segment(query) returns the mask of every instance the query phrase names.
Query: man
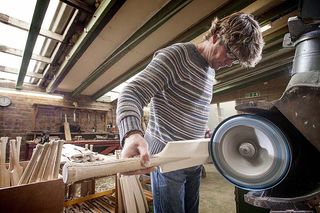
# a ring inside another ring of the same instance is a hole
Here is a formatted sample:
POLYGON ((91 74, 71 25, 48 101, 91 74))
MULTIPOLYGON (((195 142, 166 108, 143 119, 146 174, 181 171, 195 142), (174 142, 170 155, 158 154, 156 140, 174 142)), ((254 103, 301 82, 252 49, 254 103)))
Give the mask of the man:
MULTIPOLYGON (((215 19, 203 42, 196 45, 189 43, 179 43, 157 51, 148 66, 129 84, 123 90, 118 100, 117 119, 121 142, 123 147, 122 157, 127 158, 140 155, 141 161, 147 167, 150 155, 160 152, 165 146, 167 142, 203 138, 205 134, 208 117, 209 107, 211 102, 214 79, 214 72, 224 67, 228 67, 235 63, 239 63, 245 67, 254 67, 261 57, 262 48, 264 44, 262 34, 258 24, 251 15, 236 13, 220 20, 215 19), (141 122, 143 114, 143 108, 151 101, 149 124, 145 133, 142 129, 141 122)), ((198 212, 199 198, 199 190, 201 171, 200 165, 189 168, 161 174, 158 170, 153 171, 151 176, 154 205, 154 212, 168 213, 173 212, 198 212)), ((151 169, 148 168, 140 172, 147 172, 151 169)))

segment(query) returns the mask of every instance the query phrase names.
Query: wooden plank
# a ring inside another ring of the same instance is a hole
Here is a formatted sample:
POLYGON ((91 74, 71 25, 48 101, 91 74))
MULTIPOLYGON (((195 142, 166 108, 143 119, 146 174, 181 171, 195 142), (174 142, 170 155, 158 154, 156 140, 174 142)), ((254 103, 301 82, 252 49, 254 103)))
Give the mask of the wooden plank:
POLYGON ((93 108, 81 107, 67 106, 55 105, 51 104, 51 105, 46 104, 34 103, 33 106, 38 107, 51 107, 64 108, 75 109, 79 110, 94 111, 98 111, 107 112, 111 110, 109 109, 103 109, 93 108))
MULTIPOLYGON (((14 74, 19 74, 19 70, 15 68, 8 67, 0 65, 0 71, 2 72, 14 74)), ((28 72, 27 71, 26 76, 28 76, 34 78, 42 79, 43 77, 43 75, 38 73, 28 72)))
POLYGON ((58 146, 56 155, 55 166, 54 164, 53 179, 59 178, 58 177, 60 168, 61 160, 61 155, 63 147, 64 142, 65 141, 61 140, 59 141, 58 142, 58 146))
POLYGON ((19 181, 18 185, 24 184, 28 183, 30 176, 31 176, 35 166, 36 166, 37 161, 43 149, 43 145, 39 144, 36 147, 35 151, 31 158, 31 159, 28 164, 26 168, 19 181))
POLYGON ((147 208, 146 210, 147 205, 145 200, 144 195, 140 189, 138 184, 139 182, 139 180, 135 178, 138 176, 134 175, 131 175, 133 176, 127 176, 129 177, 128 180, 133 193, 134 197, 138 212, 148 212, 147 208))
POLYGON ((111 189, 106 191, 93 194, 83 197, 77 198, 70 200, 64 202, 64 207, 66 207, 81 203, 82 203, 89 200, 97 198, 104 196, 109 196, 113 194, 114 193, 114 189, 111 189))
MULTIPOLYGON (((29 31, 30 25, 29 23, 23 21, 7 15, 2 13, 0 13, 0 22, 6 24, 10 26, 16 27, 23 30, 28 31, 29 31)), ((40 29, 40 30, 39 34, 47 38, 48 38, 61 42, 63 41, 63 36, 59 34, 55 33, 45 29, 40 29)))
POLYGON ((139 179, 139 176, 137 175, 135 175, 136 181, 139 191, 140 194, 143 200, 143 202, 146 212, 149 212, 149 208, 147 200, 143 190, 143 188, 139 179))
POLYGON ((49 180, 53 179, 53 175, 55 163, 55 158, 58 146, 58 142, 56 141, 52 141, 54 142, 50 142, 51 146, 50 152, 48 153, 49 155, 48 163, 47 163, 43 177, 43 180, 49 180))
MULTIPOLYGON (((12 48, 4 45, 0 45, 0 52, 1 52, 17 56, 22 57, 23 55, 23 51, 18 49, 12 48)), ((32 54, 31 59, 41 62, 43 62, 49 64, 50 64, 52 60, 50 59, 52 58, 50 58, 35 54, 32 54)))
POLYGON ((10 174, 6 167, 6 148, 8 140, 8 137, 1 137, 0 146, 1 144, 0 149, 1 149, 0 152, 0 188, 5 187, 9 187, 10 185, 10 174))
POLYGON ((10 172, 10 178, 11 186, 13 186, 18 185, 18 184, 23 172, 23 167, 19 164, 17 154, 16 140, 12 139, 11 141, 10 139, 10 155, 12 159, 12 169, 10 172))
POLYGON ((66 141, 70 141, 72 140, 70 131, 70 127, 68 122, 67 120, 67 116, 65 113, 64 131, 65 135, 65 139, 66 141))
MULTIPOLYGON (((28 183, 31 183, 36 182, 37 179, 41 169, 42 168, 44 163, 44 158, 45 160, 46 156, 50 151, 51 147, 51 143, 47 143, 43 145, 43 149, 42 149, 41 153, 40 153, 36 163, 35 164, 34 168, 30 176, 28 183)), ((41 175, 42 177, 42 174, 41 175)))
POLYGON ((39 164, 39 171, 34 180, 34 181, 31 180, 31 182, 39 182, 39 181, 43 180, 43 178, 47 164, 50 160, 49 159, 49 154, 47 153, 50 153, 51 145, 49 143, 45 143, 44 146, 44 148, 40 157, 39 162, 41 162, 41 164, 39 164))
POLYGON ((79 0, 60 0, 63 2, 69 5, 78 9, 86 12, 90 14, 93 14, 95 11, 95 7, 93 6, 88 5, 86 2, 79 0))
POLYGON ((120 142, 118 146, 110 146, 105 149, 102 151, 101 150, 101 154, 107 155, 113 152, 114 150, 119 149, 120 144, 120 142))

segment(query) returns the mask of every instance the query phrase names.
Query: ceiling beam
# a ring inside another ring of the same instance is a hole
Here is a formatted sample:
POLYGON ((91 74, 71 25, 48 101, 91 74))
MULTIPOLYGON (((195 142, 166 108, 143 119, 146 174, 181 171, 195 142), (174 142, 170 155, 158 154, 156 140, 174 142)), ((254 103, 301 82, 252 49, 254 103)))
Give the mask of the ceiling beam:
MULTIPOLYGON (((23 30, 28 31, 30 27, 30 24, 21 20, 11 17, 5 14, 0 13, 0 22, 23 30)), ((59 34, 55 33, 45 29, 40 29, 40 30, 39 34, 47 38, 52 39, 57 41, 62 42, 63 38, 63 36, 59 34)))
MULTIPOLYGON (((49 75, 53 75, 55 70, 62 62, 60 63, 61 58, 65 58, 71 48, 69 44, 71 37, 75 34, 77 21, 80 15, 79 10, 71 10, 66 6, 62 5, 56 18, 54 21, 56 23, 59 19, 60 21, 62 17, 69 16, 71 16, 67 14, 72 14, 70 19, 65 27, 65 29, 63 35, 63 42, 59 42, 52 53, 51 57, 52 59, 51 66, 47 66, 43 73, 43 78, 39 81, 38 81, 37 85, 43 88, 44 88, 48 85, 45 85, 49 78, 50 78, 49 75)), ((48 40, 43 48, 45 48, 49 47, 50 43, 48 40)), ((54 29, 57 29, 59 24, 56 24, 54 29)), ((47 49, 44 51, 47 52, 47 49)))
POLYGON ((258 81, 263 78, 273 75, 276 73, 284 71, 284 66, 289 75, 290 71, 289 67, 292 67, 292 63, 294 56, 294 49, 280 49, 268 54, 265 58, 265 60, 256 67, 245 72, 237 72, 233 71, 233 75, 231 72, 225 73, 216 77, 217 80, 222 82, 214 85, 214 94, 236 88, 242 84, 254 81, 258 81), (277 58, 277 60, 273 59, 277 58))
MULTIPOLYGON (((206 17, 172 40, 168 42, 161 47, 159 49, 175 43, 191 41, 192 40, 201 34, 205 32, 210 28, 212 20, 216 17, 220 17, 220 18, 224 16, 240 10, 245 7, 249 5, 253 1, 247 0, 242 1, 233 1, 229 4, 223 6, 216 11, 214 11, 206 17)), ((110 84, 106 85, 91 96, 95 100, 99 98, 112 89, 121 83, 143 70, 149 63, 152 59, 153 53, 139 62, 132 68, 112 81, 110 84)))
POLYGON ((153 32, 161 26, 169 19, 192 1, 190 0, 177 0, 175 1, 171 1, 167 4, 159 11, 152 17, 141 27, 127 40, 118 48, 98 67, 72 92, 72 97, 76 97, 80 95, 82 91, 88 87, 97 79, 102 75, 114 64, 118 61, 126 54, 135 47, 153 32))
MULTIPOLYGON (((1 52, 17 56, 22 57, 23 55, 23 51, 18 49, 13 48, 5 46, 6 45, 0 45, 0 52, 1 52)), ((46 57, 35 54, 32 54, 31 59, 41 62, 43 62, 49 64, 51 63, 51 58, 46 57)))
MULTIPOLYGON (((15 68, 8 67, 0 65, 0 71, 2 72, 14 74, 19 74, 19 70, 15 68)), ((38 73, 27 72, 26 75, 27 76, 35 78, 42 79, 43 77, 43 75, 38 73)))
POLYGON ((241 78, 237 79, 234 79, 234 81, 230 82, 222 87, 218 87, 214 86, 213 93, 213 95, 215 95, 231 91, 232 90, 241 88, 246 87, 252 84, 256 84, 258 82, 266 81, 270 79, 275 78, 275 76, 283 74, 285 71, 289 76, 289 72, 292 68, 292 59, 290 60, 286 60, 284 64, 282 65, 278 65, 274 67, 269 67, 265 69, 258 72, 246 75, 241 78))
POLYGON ((298 6, 299 0, 291 0, 289 1, 277 1, 281 3, 280 4, 270 10, 269 10, 262 14, 257 15, 257 19, 261 26, 265 25, 278 19, 295 10, 297 10, 298 6))
POLYGON ((273 0, 256 0, 256 1, 249 5, 245 8, 242 9, 241 12, 253 14, 255 16, 263 13, 267 10, 268 10, 272 7, 273 7, 281 3, 281 1, 273 0))
POLYGON ((80 0, 59 0, 61 1, 68 5, 69 5, 75 8, 90 14, 93 14, 95 11, 95 5, 91 6, 85 2, 80 0))
POLYGON ((219 81, 224 82, 230 80, 227 78, 237 78, 236 74, 242 74, 254 72, 262 67, 269 66, 271 62, 272 64, 275 63, 281 64, 282 62, 277 61, 280 60, 285 60, 289 57, 292 61, 295 50, 290 48, 280 48, 278 47, 277 49, 263 56, 262 60, 259 63, 255 68, 245 69, 239 66, 238 66, 233 69, 222 72, 218 72, 215 78, 219 81))
POLYGON ((32 21, 28 35, 26 44, 22 59, 22 61, 16 85, 16 89, 22 89, 22 87, 27 70, 32 54, 35 44, 41 28, 42 23, 46 13, 50 0, 37 0, 37 1, 33 15, 32 21))
POLYGON ((63 61, 59 68, 59 69, 54 77, 45 90, 48 92, 54 92, 58 86, 74 65, 79 59, 85 51, 102 30, 104 27, 111 19, 118 10, 124 4, 125 0, 106 0, 101 3, 98 9, 97 9, 93 18, 86 27, 86 31, 83 32, 79 38, 76 43, 70 51, 68 55, 68 59, 63 61))

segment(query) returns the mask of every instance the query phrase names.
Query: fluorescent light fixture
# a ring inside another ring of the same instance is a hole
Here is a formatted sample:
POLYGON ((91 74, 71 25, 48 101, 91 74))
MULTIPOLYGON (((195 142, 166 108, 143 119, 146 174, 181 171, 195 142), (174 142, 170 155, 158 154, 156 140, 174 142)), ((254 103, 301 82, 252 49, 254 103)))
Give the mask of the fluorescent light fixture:
POLYGON ((0 88, 0 93, 11 94, 23 95, 27 96, 31 96, 47 98, 54 99, 63 99, 63 96, 61 95, 53 95, 45 93, 37 92, 27 91, 23 91, 11 89, 4 88, 0 88))
POLYGON ((263 26, 262 25, 261 30, 263 32, 269 30, 272 26, 271 27, 271 23, 268 24, 263 26))

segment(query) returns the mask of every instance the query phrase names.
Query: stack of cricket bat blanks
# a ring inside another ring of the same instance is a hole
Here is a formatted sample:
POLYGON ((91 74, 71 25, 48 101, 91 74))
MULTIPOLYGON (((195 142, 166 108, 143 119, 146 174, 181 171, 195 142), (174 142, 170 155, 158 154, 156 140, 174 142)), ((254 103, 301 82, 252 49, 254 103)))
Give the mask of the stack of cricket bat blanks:
POLYGON ((16 137, 16 139, 10 139, 10 141, 8 137, 1 137, 0 140, 0 172, 0 188, 6 187, 13 186, 17 185, 19 180, 21 177, 23 172, 23 168, 20 164, 19 161, 20 151, 20 147, 22 138, 20 137, 16 137), (9 152, 9 163, 8 168, 6 163, 7 149, 7 143, 9 148, 8 150, 9 152))
POLYGON ((117 203, 123 206, 122 207, 125 213, 142 213, 149 212, 149 208, 145 194, 139 179, 139 175, 132 175, 128 176, 124 175, 121 175, 120 180, 119 178, 121 192, 122 202, 121 204, 117 203))
POLYGON ((64 141, 53 141, 44 145, 40 144, 37 145, 29 162, 19 162, 20 148, 22 138, 10 139, 7 137, 1 137, 0 162, 0 206, 1 212, 60 212, 63 210, 64 194, 64 184, 61 177, 59 174, 61 154, 61 151, 64 141), (9 150, 9 163, 6 163, 6 150, 9 150))

